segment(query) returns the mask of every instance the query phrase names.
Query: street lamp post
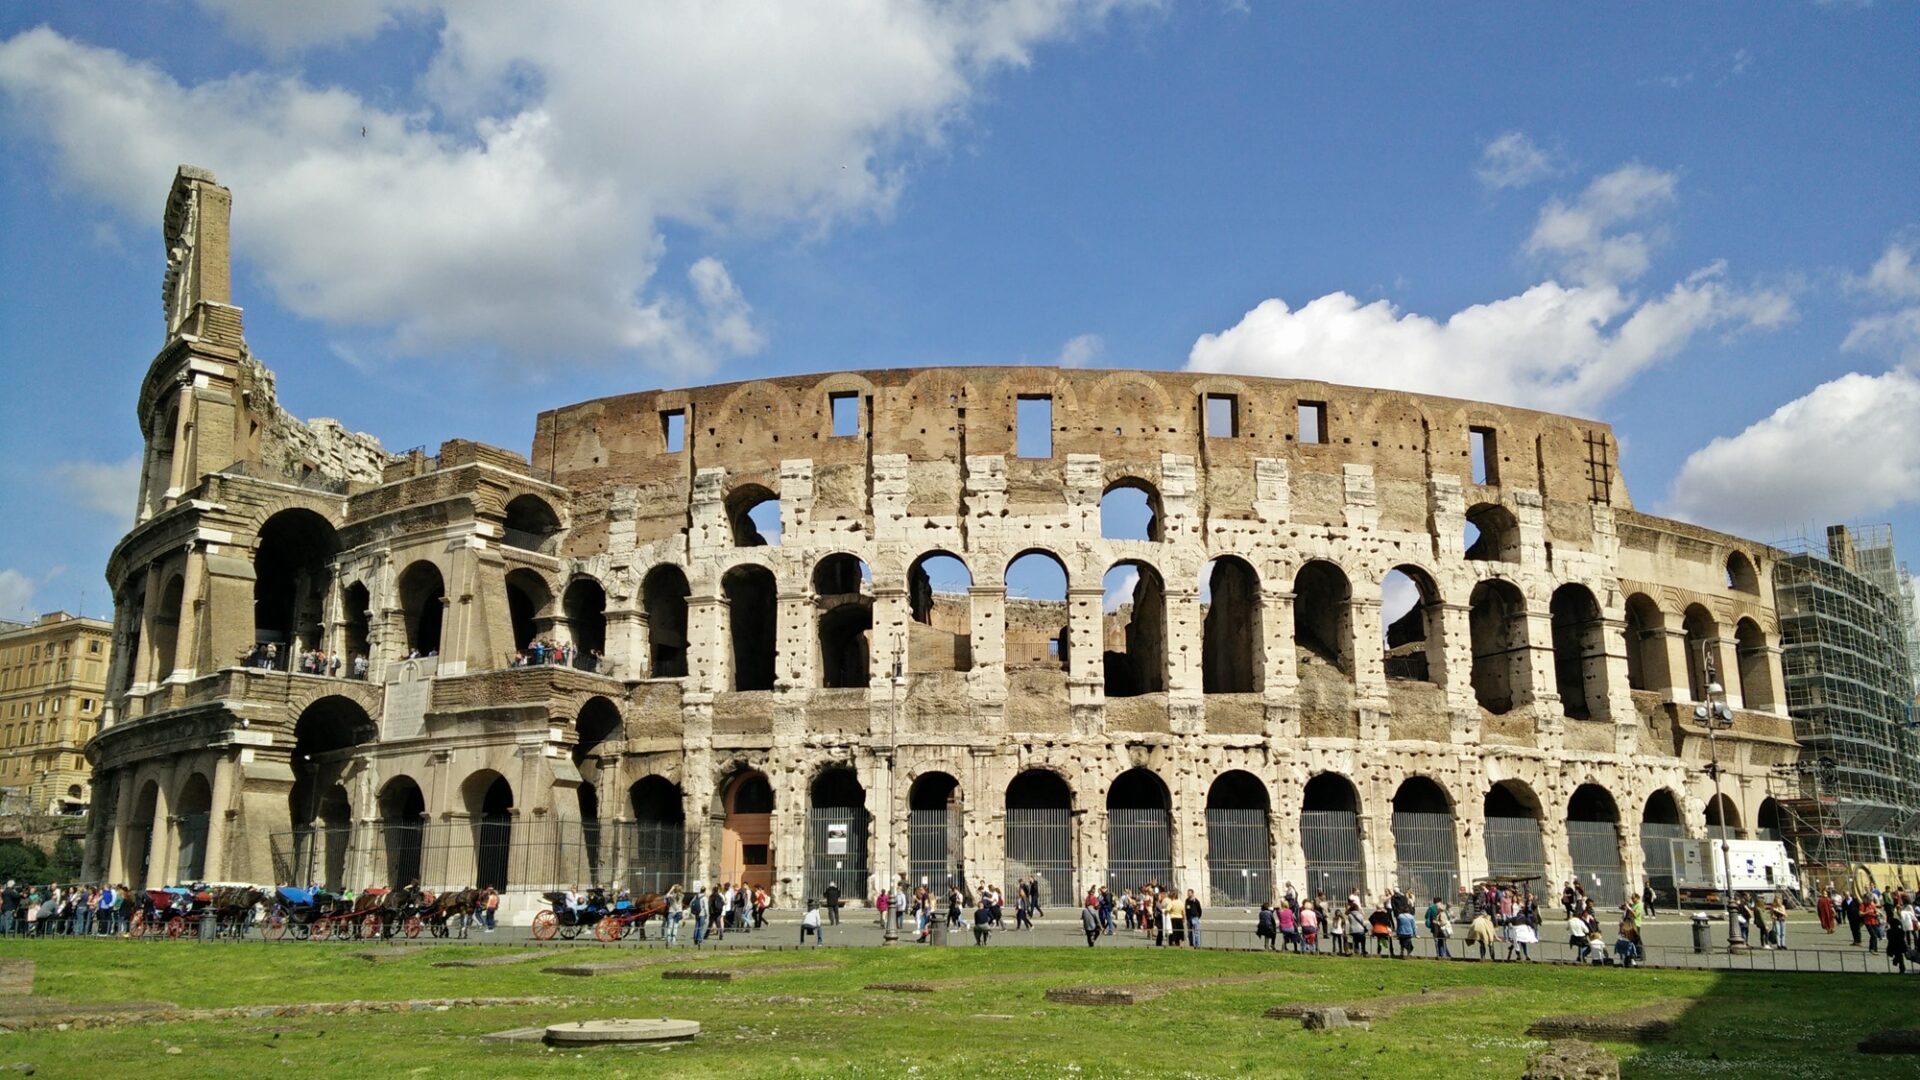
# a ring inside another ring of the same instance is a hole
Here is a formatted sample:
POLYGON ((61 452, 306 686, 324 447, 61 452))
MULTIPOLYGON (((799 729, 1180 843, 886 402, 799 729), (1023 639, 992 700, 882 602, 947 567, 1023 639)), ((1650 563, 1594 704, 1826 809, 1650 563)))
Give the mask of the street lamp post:
MULTIPOLYGON (((897 754, 895 745, 900 693, 904 682, 902 641, 896 637, 889 679, 889 728, 886 753, 887 763, 885 805, 885 869, 884 888, 892 892, 895 880, 895 855, 896 839, 893 817, 895 781, 894 777, 897 765, 897 754)), ((889 910, 883 918, 883 944, 893 944, 898 942, 898 925, 901 915, 890 900, 889 910)))
POLYGON ((1730 847, 1727 834, 1726 807, 1722 799, 1717 751, 1716 730, 1721 727, 1732 728, 1734 713, 1725 700, 1724 689, 1718 680, 1708 642, 1702 641, 1701 658, 1707 700, 1694 706, 1695 717, 1706 725, 1710 756, 1708 772, 1714 783, 1714 804, 1717 809, 1721 872, 1725 877, 1723 902, 1728 928, 1728 945, 1730 952, 1741 944, 1734 918, 1730 847))

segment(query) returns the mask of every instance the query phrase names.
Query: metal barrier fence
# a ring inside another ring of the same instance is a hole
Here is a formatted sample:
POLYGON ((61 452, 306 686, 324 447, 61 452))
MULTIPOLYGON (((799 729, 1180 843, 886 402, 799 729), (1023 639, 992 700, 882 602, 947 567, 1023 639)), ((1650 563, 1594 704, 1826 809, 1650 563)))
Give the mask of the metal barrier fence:
POLYGON ((1670 900, 1677 895, 1677 891, 1671 841, 1686 838, 1686 826, 1675 824, 1642 823, 1640 830, 1645 873, 1658 899, 1670 900))
POLYGON ((945 888, 957 884, 965 886, 965 873, 959 857, 962 846, 962 819, 959 813, 943 809, 911 809, 909 821, 909 881, 915 885, 926 885, 943 897, 945 888))
POLYGON ((1461 883, 1453 818, 1450 814, 1395 811, 1392 818, 1392 829, 1397 859, 1397 882, 1414 897, 1421 899, 1438 897, 1452 901, 1457 897, 1461 883))
POLYGON ((1540 823, 1537 818, 1488 816, 1485 821, 1484 837, 1489 876, 1497 877, 1507 876, 1516 877, 1543 876, 1546 872, 1546 861, 1540 823))
POLYGON ((397 885, 416 880, 435 889, 491 886, 505 890, 554 891, 574 885, 625 888, 636 893, 663 891, 674 883, 689 884, 684 829, 678 823, 606 822, 584 828, 581 823, 488 818, 470 821, 411 824, 373 823, 357 827, 338 826, 274 833, 269 837, 275 883, 311 884, 331 889, 397 885))
POLYGON ((1626 898, 1625 875, 1619 848, 1619 827, 1615 822, 1568 820, 1566 824, 1571 861, 1574 873, 1595 903, 1603 907, 1616 905, 1626 898))
POLYGON ((1043 905, 1070 904, 1077 901, 1077 872, 1073 855, 1073 830, 1071 810, 1062 808, 1018 809, 1010 808, 1006 811, 1006 863, 1002 880, 1009 885, 1023 876, 1039 880, 1043 905))
POLYGON ((1365 889, 1364 862, 1357 814, 1351 811, 1306 810, 1301 813, 1301 838, 1306 864, 1308 891, 1322 893, 1330 898, 1344 896, 1351 892, 1365 889))
POLYGON ((806 828, 805 878, 806 896, 823 897, 829 884, 837 885, 842 897, 863 897, 869 889, 867 854, 868 846, 867 823, 868 817, 864 809, 852 807, 813 807, 808 812, 806 828))
POLYGON ((1168 887, 1174 884, 1171 849, 1171 816, 1168 810, 1156 808, 1113 808, 1108 810, 1108 853, 1107 886, 1116 892, 1152 881, 1168 887))
POLYGON ((1210 875, 1208 904, 1214 905, 1252 906, 1273 898, 1273 887, 1268 815, 1264 809, 1239 809, 1209 808, 1206 812, 1210 875))

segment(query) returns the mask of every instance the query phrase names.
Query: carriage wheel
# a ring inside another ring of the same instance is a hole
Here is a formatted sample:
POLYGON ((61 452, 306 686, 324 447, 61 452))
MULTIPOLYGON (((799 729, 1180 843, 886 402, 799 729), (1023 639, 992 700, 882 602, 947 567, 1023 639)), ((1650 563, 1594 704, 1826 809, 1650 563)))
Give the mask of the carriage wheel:
POLYGON ((622 941, 633 932, 637 925, 640 929, 644 939, 644 923, 637 923, 627 920, 617 920, 613 930, 613 937, 615 941, 622 941))
POLYGON ((324 918, 311 925, 311 939, 323 941, 330 939, 333 933, 332 923, 324 918))
POLYGON ((285 937, 288 928, 287 919, 282 915, 276 914, 269 917, 263 932, 264 939, 268 941, 279 941, 285 937))
POLYGON ((182 916, 175 915, 168 919, 165 925, 165 934, 168 939, 178 939, 185 933, 186 921, 182 916))
POLYGON ((552 911, 542 911, 535 915, 532 924, 532 933, 536 940, 549 941, 554 938, 559 928, 557 916, 552 911))
POLYGON ((301 941, 307 941, 312 939, 313 933, 312 925, 304 923, 294 923, 292 927, 295 939, 301 941))
POLYGON ((130 938, 139 939, 145 935, 147 928, 147 920, 144 912, 136 911, 131 918, 128 933, 130 938))
POLYGON ((595 938, 604 943, 611 943, 618 940, 617 930, 612 920, 608 919, 603 919, 594 925, 593 932, 595 938))
POLYGON ((572 940, 577 939, 583 928, 576 923, 570 923, 561 926, 559 929, 560 936, 565 940, 572 940))
POLYGON ((418 936, 422 928, 422 919, 417 915, 407 916, 403 926, 404 937, 411 939, 418 936))

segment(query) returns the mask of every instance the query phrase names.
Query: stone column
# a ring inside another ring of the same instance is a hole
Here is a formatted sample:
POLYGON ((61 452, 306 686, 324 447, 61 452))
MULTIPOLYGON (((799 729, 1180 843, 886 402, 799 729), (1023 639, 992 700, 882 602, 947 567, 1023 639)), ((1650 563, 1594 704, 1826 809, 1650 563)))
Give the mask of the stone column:
POLYGON ((1204 652, 1204 631, 1202 609, 1198 591, 1194 589, 1169 587, 1164 594, 1166 615, 1165 647, 1166 651, 1167 691, 1170 699, 1188 699, 1197 701, 1204 692, 1203 656, 1204 652))
POLYGON ((234 753, 223 753, 215 762, 212 776, 208 831, 206 841, 205 872, 210 879, 232 881, 244 879, 227 864, 227 834, 235 815, 232 806, 237 766, 234 753))
POLYGON ((606 613, 606 636, 601 673, 620 678, 647 678, 652 676, 651 666, 649 625, 644 609, 613 609, 606 613))
POLYGON ((727 635, 729 604, 724 598, 711 593, 697 594, 688 597, 688 670, 690 678, 688 689, 701 688, 710 693, 732 690, 730 655, 731 650, 727 635))
POLYGON ((775 690, 809 689, 819 685, 819 636, 816 629, 818 614, 809 584, 809 590, 780 590, 777 599, 777 616, 776 653, 774 667, 775 690))

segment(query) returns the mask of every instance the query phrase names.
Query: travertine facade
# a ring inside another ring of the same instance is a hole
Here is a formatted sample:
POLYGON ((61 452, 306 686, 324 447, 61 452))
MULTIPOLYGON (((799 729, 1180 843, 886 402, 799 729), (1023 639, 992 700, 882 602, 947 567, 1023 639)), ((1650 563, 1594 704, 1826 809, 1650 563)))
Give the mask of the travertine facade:
POLYGON ((491 883, 522 891, 575 881, 764 880, 789 904, 836 878, 854 895, 891 869, 922 880, 1043 874, 1054 889, 1170 877, 1229 901, 1257 900, 1286 880, 1331 892, 1403 881, 1438 891, 1490 872, 1581 876, 1615 892, 1647 872, 1642 837, 1702 833, 1712 789, 1692 708, 1710 654, 1738 715, 1720 747, 1723 787, 1743 823, 1757 820, 1771 765, 1791 759, 1766 547, 1633 511, 1607 425, 1519 409, 1325 384, 1190 374, 957 367, 835 374, 609 397, 540 414, 530 457, 465 442, 374 464, 366 448, 286 455, 264 370, 248 358, 224 281, 226 191, 183 172, 168 211, 200 231, 170 245, 201 285, 169 291, 169 336, 140 401, 152 448, 142 517, 108 570, 118 599, 113 724, 95 740, 96 858, 113 878, 333 878, 358 886, 419 874, 436 886, 491 883), (255 642, 371 656, 366 681, 237 667, 255 642), (1008 597, 1008 566, 1029 553, 1055 560, 1068 581, 1064 597, 1008 597), (1135 540, 1103 536, 1102 500, 1142 492, 1153 521, 1135 540), (1140 580, 1125 611, 1103 612, 1103 574, 1120 564, 1140 580), (576 647, 575 666, 512 666, 535 640, 576 647), (1022 446, 1021 410, 1049 412, 1050 446, 1022 446), (965 563, 964 593, 928 582, 933 558, 965 563), (1382 598, 1393 572, 1414 608, 1383 627, 1382 598), (777 544, 762 543, 771 506, 779 510, 777 544))

